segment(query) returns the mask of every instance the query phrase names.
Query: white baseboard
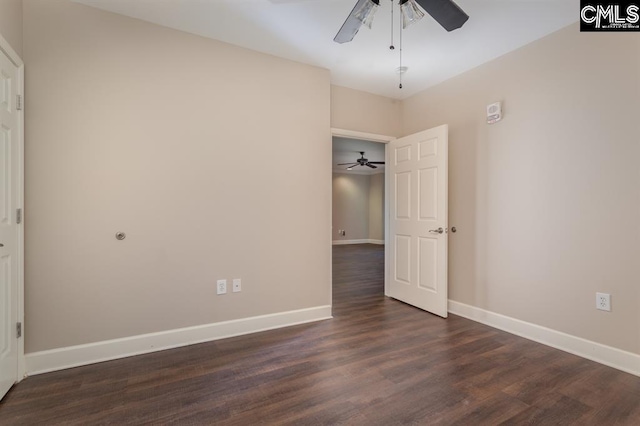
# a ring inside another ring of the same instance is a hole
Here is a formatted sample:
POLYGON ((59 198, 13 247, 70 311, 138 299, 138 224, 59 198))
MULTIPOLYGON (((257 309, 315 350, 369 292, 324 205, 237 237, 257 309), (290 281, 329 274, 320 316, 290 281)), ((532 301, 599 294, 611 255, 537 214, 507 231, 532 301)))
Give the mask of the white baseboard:
POLYGON ((332 318, 331 307, 327 305, 304 309, 190 327, 80 345, 26 354, 26 361, 27 375, 33 375, 127 357, 226 338, 332 318))
POLYGON ((331 243, 334 245, 342 245, 359 244, 363 244, 368 243, 369 239, 355 239, 353 240, 335 240, 331 243))
MULTIPOLYGON (((27 375, 33 375, 137 355, 263 331, 332 318, 330 305, 305 309, 184 328, 50 350, 25 354, 27 375)), ((617 369, 640 377, 640 355, 618 349, 561 332, 458 302, 449 299, 448 308, 449 312, 528 339, 617 369)))
POLYGON ((384 245, 384 240, 366 239, 356 239, 352 240, 335 240, 331 243, 334 245, 340 245, 361 244, 375 244, 384 245))
POLYGON ((625 351, 551 329, 499 314, 452 300, 448 300, 448 312, 519 336, 578 356, 597 362, 640 377, 640 355, 625 351))

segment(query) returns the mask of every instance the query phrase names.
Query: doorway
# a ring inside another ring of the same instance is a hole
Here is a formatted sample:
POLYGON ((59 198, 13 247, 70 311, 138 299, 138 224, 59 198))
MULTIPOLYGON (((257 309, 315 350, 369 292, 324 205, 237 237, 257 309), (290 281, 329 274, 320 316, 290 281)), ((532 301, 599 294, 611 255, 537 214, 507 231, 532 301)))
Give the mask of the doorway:
MULTIPOLYGON (((385 181, 384 234, 385 254, 384 291, 385 295, 446 318, 448 310, 448 284, 447 280, 448 246, 448 127, 446 124, 397 139, 348 131, 332 130, 334 140, 341 137, 358 141, 385 142, 385 167, 387 174, 385 181)), ((365 148, 357 152, 360 156, 346 162, 335 154, 334 168, 344 167, 350 171, 369 165, 365 148)), ((346 245, 371 241, 360 238, 348 240, 346 230, 338 227, 334 216, 332 223, 332 242, 336 239, 333 234, 337 232, 346 245)))
MULTIPOLYGON (((366 269, 380 278, 381 285, 372 287, 381 295, 385 295, 386 267, 385 245, 388 226, 387 220, 385 164, 387 158, 386 144, 394 139, 393 137, 336 129, 332 129, 332 143, 333 147, 332 164, 332 226, 331 230, 332 258, 334 254, 340 257, 357 257, 363 262, 370 262, 371 267, 366 269)), ((332 279, 335 273, 332 269, 332 279)))

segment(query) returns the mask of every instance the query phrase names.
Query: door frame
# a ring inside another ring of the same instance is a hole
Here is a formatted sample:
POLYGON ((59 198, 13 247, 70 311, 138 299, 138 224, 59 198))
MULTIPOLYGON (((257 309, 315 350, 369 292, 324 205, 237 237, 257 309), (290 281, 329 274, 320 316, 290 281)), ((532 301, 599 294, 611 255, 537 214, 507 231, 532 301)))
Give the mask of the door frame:
POLYGON ((18 358, 17 373, 17 383, 24 378, 26 371, 24 351, 25 330, 24 323, 24 224, 25 220, 24 209, 24 108, 24 62, 4 37, 0 34, 0 49, 18 69, 17 95, 22 95, 22 109, 18 114, 18 134, 16 138, 16 142, 18 151, 18 164, 16 165, 18 169, 18 178, 16 184, 16 208, 22 208, 22 220, 18 227, 17 246, 17 300, 17 316, 18 320, 22 325, 22 337, 17 339, 18 358))
MULTIPOLYGON (((385 162, 389 162, 389 154, 387 148, 388 143, 396 139, 396 137, 337 128, 331 128, 331 137, 341 137, 381 143, 385 144, 385 162)), ((384 194, 385 198, 384 203, 384 224, 385 234, 384 238, 385 246, 385 262, 384 293, 386 297, 389 294, 387 289, 390 259, 388 247, 389 229, 389 201, 388 197, 389 189, 389 177, 385 168, 385 173, 384 194)), ((332 266, 332 262, 329 262, 330 274, 331 279, 329 283, 330 302, 332 303, 332 281, 333 275, 332 266)), ((330 243, 329 248, 331 257, 333 232, 331 225, 329 228, 329 239, 330 243)), ((333 198, 330 197, 329 209, 328 213, 332 225, 332 210, 333 198)), ((331 180, 328 184, 331 185, 331 180)))

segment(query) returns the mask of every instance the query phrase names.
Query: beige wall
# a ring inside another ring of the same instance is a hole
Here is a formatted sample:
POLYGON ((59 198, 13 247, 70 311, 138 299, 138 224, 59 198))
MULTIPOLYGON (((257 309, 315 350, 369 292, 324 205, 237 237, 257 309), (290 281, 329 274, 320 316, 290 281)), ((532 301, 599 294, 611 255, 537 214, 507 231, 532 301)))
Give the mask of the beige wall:
POLYGON ((0 0, 0 35, 6 39, 14 50, 21 56, 23 52, 23 11, 22 13, 23 4, 22 0, 0 0))
POLYGON ((369 239, 378 240, 384 240, 384 214, 385 210, 384 203, 384 184, 385 174, 383 173, 370 175, 369 196, 369 239))
POLYGON ((331 127, 388 136, 401 136, 401 101, 352 89, 333 85, 331 89, 331 127))
POLYGON ((403 130, 405 135, 448 122, 450 126, 449 223, 460 231, 450 236, 449 269, 451 299, 640 354, 640 245, 640 195, 640 119, 640 39, 634 34, 580 33, 576 24, 404 101, 403 130), (504 101, 504 120, 492 126, 485 124, 485 105, 495 101, 504 101), (595 310, 595 291, 612 293, 612 313, 595 310))
POLYGON ((331 143, 329 71, 272 57, 62 0, 27 0, 24 4, 25 33, 24 49, 27 66, 26 219, 26 352, 31 352, 182 327, 330 304, 330 252, 329 223, 331 143), (215 279, 243 278, 243 292, 215 296, 215 279), (301 158, 315 158, 314 162, 280 162, 293 153, 301 158), (127 234, 125 241, 115 241, 114 234, 120 230, 127 234))
POLYGON ((332 182, 333 194, 332 207, 333 241, 356 240, 384 240, 384 173, 368 175, 362 174, 338 173, 334 172, 332 182), (338 230, 346 230, 346 236, 338 235, 338 230))
POLYGON ((343 173, 333 173, 332 185, 333 189, 332 214, 332 229, 333 241, 350 240, 369 239, 369 197, 370 179, 369 175, 363 175, 343 173), (346 236, 337 235, 340 229, 346 230, 346 236))

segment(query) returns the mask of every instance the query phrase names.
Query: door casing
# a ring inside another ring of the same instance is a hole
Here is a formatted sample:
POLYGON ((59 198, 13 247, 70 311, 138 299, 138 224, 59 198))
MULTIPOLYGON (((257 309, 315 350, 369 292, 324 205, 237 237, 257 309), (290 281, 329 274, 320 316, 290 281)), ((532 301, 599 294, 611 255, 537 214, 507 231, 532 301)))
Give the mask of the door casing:
MULTIPOLYGON (((389 162, 389 155, 386 144, 396 139, 396 137, 362 132, 336 128, 332 128, 331 133, 332 137, 340 137, 363 140, 372 142, 376 142, 385 144, 385 162, 389 162)), ((384 209, 385 247, 388 247, 389 229, 389 207, 387 195, 389 191, 389 181, 388 174, 385 170, 385 182, 384 186, 385 200, 384 209)), ((388 251, 385 249, 385 296, 388 296, 388 278, 390 262, 388 251)), ((330 218, 332 214, 332 200, 330 197, 330 204, 328 213, 330 218)), ((332 284, 330 281, 328 284, 330 291, 330 301, 332 296, 332 284)), ((331 226, 328 231, 330 234, 330 242, 333 237, 331 226)), ((331 262, 330 263, 330 277, 333 277, 331 262)), ((329 251, 333 250, 330 244, 329 251)), ((330 180, 327 184, 331 185, 330 180)))
MULTIPOLYGON (((390 225, 389 214, 390 212, 389 197, 391 181, 390 174, 385 171, 385 210, 384 214, 385 228, 385 267, 384 288, 385 296, 389 297, 390 276, 392 269, 390 252, 389 247, 390 230, 389 225, 390 225)), ((388 145, 392 141, 396 140, 396 137, 389 136, 349 130, 337 128, 331 128, 332 137, 342 137, 384 143, 385 145, 385 162, 389 163, 391 158, 388 145)), ((332 296, 332 283, 329 281, 330 301, 332 296)), ((331 218, 332 210, 332 202, 331 200, 328 213, 331 218)), ((330 226, 328 233, 330 233, 329 239, 331 240, 332 236, 332 230, 330 226)), ((332 267, 330 261, 330 277, 333 277, 332 267)), ((444 316, 446 318, 446 310, 444 316)), ((328 248, 331 250, 331 246, 328 248)))

